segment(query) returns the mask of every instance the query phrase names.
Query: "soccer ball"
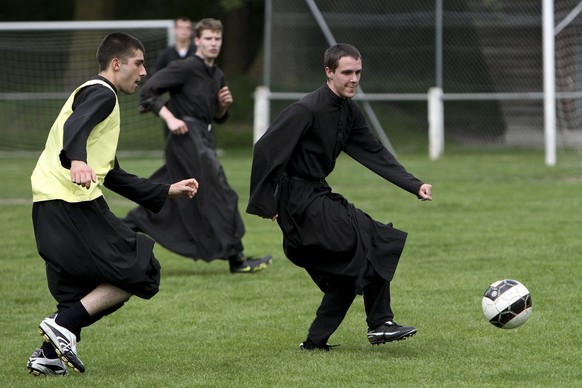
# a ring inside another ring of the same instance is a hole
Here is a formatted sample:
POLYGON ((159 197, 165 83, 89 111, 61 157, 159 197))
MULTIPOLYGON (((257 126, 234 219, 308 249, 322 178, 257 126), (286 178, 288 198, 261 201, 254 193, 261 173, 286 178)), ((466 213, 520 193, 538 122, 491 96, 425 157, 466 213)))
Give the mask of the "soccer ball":
POLYGON ((512 329, 523 325, 528 319, 532 310, 532 298, 528 289, 521 283, 515 280, 509 279, 496 281, 487 288, 482 299, 482 309, 485 316, 490 323, 497 327, 504 329, 512 329))

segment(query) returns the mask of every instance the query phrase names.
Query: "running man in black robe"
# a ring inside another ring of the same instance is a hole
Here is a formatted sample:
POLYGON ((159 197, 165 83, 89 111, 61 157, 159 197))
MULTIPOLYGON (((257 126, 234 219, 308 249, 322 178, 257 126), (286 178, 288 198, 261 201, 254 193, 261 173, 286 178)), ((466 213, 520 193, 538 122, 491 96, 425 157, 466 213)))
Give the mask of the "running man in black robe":
POLYGON ((403 339, 416 333, 416 327, 398 325, 393 320, 393 313, 390 306, 390 285, 406 240, 407 233, 375 220, 333 191, 324 179, 333 171, 337 158, 342 151, 383 178, 423 200, 431 200, 432 186, 419 180, 409 173, 381 143, 371 131, 358 105, 351 99, 356 93, 362 69, 360 52, 350 44, 340 43, 329 48, 324 54, 324 63, 327 80, 320 88, 294 103, 284 110, 255 145, 250 186, 250 199, 246 212, 277 221, 283 234, 283 246, 286 256, 295 264, 305 269, 324 294, 321 304, 301 349, 329 349, 327 341, 339 326, 357 294, 363 294, 369 340, 373 345, 403 339))
POLYGON ((267 256, 257 259, 244 257, 242 240, 245 230, 242 218, 238 208, 238 195, 230 186, 217 155, 212 123, 222 123, 228 119, 228 108, 234 99, 225 83, 224 73, 215 65, 222 43, 222 22, 214 19, 203 19, 196 24, 195 33, 196 52, 194 56, 170 63, 167 67, 156 72, 146 83, 141 91, 140 109, 145 112, 151 111, 164 120, 167 128, 167 138, 165 148, 165 164, 149 178, 157 181, 172 182, 177 177, 196 177, 201 187, 194 201, 168 201, 157 215, 143 207, 135 208, 124 219, 134 230, 144 232, 170 251, 189 258, 210 261, 217 259, 228 259, 231 273, 253 273, 263 269, 270 263, 271 257, 267 256), (163 96, 167 91, 170 96, 166 106, 163 96))
POLYGON ((32 217, 37 248, 45 263, 48 287, 57 304, 57 311, 40 322, 39 329, 46 342, 31 355, 27 364, 28 371, 35 375, 67 375, 67 365, 78 372, 84 372, 85 368, 77 353, 77 343, 81 338, 81 330, 120 308, 133 295, 146 299, 153 297, 159 290, 160 265, 153 253, 154 241, 142 234, 137 234, 111 212, 103 196, 103 186, 154 211, 159 211, 168 197, 186 196, 191 199, 199 186, 195 179, 187 179, 170 185, 140 178, 121 169, 116 157, 117 146, 120 130, 120 111, 117 93, 122 92, 128 94, 134 93, 141 78, 147 74, 144 65, 144 47, 138 39, 123 33, 113 33, 106 36, 97 50, 100 73, 75 89, 63 106, 49 133, 46 145, 31 176, 33 198, 32 217))

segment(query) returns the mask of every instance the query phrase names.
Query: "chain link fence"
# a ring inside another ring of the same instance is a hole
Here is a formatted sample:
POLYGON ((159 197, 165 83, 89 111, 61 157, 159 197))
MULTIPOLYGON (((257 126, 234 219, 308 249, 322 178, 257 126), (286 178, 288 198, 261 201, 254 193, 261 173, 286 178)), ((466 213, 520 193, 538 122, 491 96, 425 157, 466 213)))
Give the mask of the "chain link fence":
MULTIPOLYGON (((265 85, 270 89, 270 120, 292 100, 316 88, 324 81, 323 54, 331 42, 348 42, 359 48, 363 58, 362 89, 380 128, 398 152, 413 152, 426 150, 428 142, 428 114, 427 93, 431 87, 440 87, 443 91, 446 147, 450 150, 469 148, 510 147, 544 148, 542 24, 542 2, 527 0, 502 1, 498 0, 411 0, 404 2, 377 0, 309 0, 303 1, 267 0, 265 85)), ((582 147, 580 68, 582 61, 580 24, 582 19, 577 13, 578 0, 555 0, 555 25, 567 21, 555 37, 558 133, 558 146, 562 148, 582 147)))
MULTIPOLYGON (((146 68, 151 69, 159 52, 167 46, 172 36, 173 20, 154 20, 150 21, 126 21, 60 22, 12 22, 0 23, 0 115, 0 151, 25 151, 38 152, 43 149, 47 134, 64 102, 74 89, 99 70, 95 57, 96 50, 104 36, 113 31, 126 32, 139 38, 146 48, 146 68)), ((119 94, 120 106, 123 123, 122 135, 120 139, 120 149, 130 150, 159 149, 163 140, 159 119, 150 114, 140 114, 137 109, 140 92, 131 95, 119 94)))

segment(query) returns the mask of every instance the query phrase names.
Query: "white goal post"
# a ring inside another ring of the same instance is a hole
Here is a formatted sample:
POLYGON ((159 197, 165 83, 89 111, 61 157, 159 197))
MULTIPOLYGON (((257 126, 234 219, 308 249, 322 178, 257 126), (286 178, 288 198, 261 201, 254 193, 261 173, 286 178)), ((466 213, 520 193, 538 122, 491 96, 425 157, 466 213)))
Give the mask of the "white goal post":
MULTIPOLYGON (((555 166, 557 149, 582 149, 582 40, 578 31, 582 21, 582 0, 551 0, 504 2, 465 1, 405 2, 387 2, 383 0, 355 0, 348 2, 335 2, 331 0, 266 0, 263 86, 255 92, 256 113, 275 116, 282 103, 270 108, 271 102, 301 98, 317 79, 315 73, 322 49, 335 41, 357 42, 366 62, 365 82, 366 94, 358 93, 355 98, 364 105, 373 104, 380 122, 400 148, 415 151, 428 143, 429 158, 433 160, 444 156, 445 136, 447 149, 495 147, 545 149, 545 164, 555 166)), ((272 117, 255 116, 255 141, 272 117)), ((382 133, 383 128, 369 123, 382 133)))
POLYGON ((173 31, 174 25, 174 20, 127 20, 125 21, 62 21, 28 22, 0 22, 0 31, 46 31, 69 30, 73 31, 80 30, 106 30, 131 29, 154 28, 165 28, 168 32, 168 45, 175 43, 173 31))
MULTIPOLYGON (((174 20, 111 20, 107 21, 5 22, 0 22, 0 66, 3 70, 0 76, 0 151, 35 151, 42 149, 46 134, 63 102, 74 88, 99 71, 95 56, 98 45, 106 34, 117 31, 132 34, 144 44, 145 50, 146 70, 151 74, 156 59, 161 50, 174 43, 174 20)), ((139 93, 119 97, 125 101, 121 106, 124 123, 119 146, 125 150, 159 150, 163 142, 158 118, 148 114, 140 114, 137 108, 139 93)))

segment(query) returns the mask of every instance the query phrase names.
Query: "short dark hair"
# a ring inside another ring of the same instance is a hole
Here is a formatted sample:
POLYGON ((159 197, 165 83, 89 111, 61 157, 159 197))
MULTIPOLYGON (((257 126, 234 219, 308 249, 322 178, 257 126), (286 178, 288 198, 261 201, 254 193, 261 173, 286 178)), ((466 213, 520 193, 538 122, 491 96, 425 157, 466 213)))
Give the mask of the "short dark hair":
POLYGON ((107 35, 102 41, 97 50, 96 57, 99 64, 100 71, 106 70, 113 59, 118 57, 124 64, 134 54, 136 50, 141 50, 145 55, 145 49, 142 43, 136 38, 128 34, 119 32, 115 32, 107 35))
POLYGON ((223 30, 223 26, 221 21, 217 19, 209 18, 204 18, 197 22, 195 26, 195 31, 196 37, 198 37, 199 38, 204 30, 217 31, 222 32, 223 30))
POLYGON ((337 68, 339 61, 341 57, 347 56, 351 57, 355 59, 361 59, 361 55, 357 48, 350 44, 346 43, 338 43, 326 49, 324 56, 324 67, 326 67, 333 71, 337 68))
POLYGON ((192 22, 191 21, 191 19, 187 16, 179 16, 174 19, 174 25, 176 25, 178 21, 192 22))

